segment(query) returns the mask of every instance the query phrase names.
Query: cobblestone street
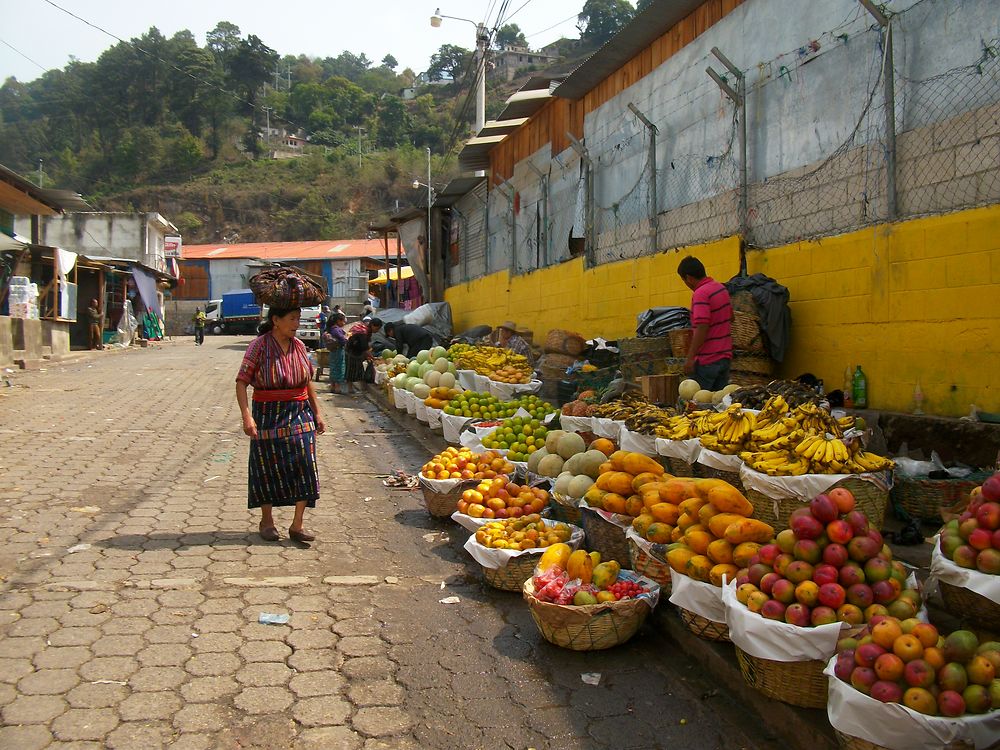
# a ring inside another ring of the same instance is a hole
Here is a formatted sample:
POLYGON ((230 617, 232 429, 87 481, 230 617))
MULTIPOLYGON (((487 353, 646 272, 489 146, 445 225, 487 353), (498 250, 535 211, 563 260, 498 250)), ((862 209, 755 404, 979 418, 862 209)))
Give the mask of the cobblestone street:
MULTIPOLYGON (((629 645, 607 652, 579 653, 557 649, 542 641, 520 596, 487 588, 461 546, 466 534, 453 524, 433 522, 420 507, 418 493, 383 488, 381 476, 396 468, 414 473, 428 453, 365 398, 322 395, 328 432, 318 440, 322 497, 305 522, 319 537, 309 549, 290 542, 264 543, 256 534, 257 518, 245 509, 248 441, 241 432, 233 381, 247 338, 209 337, 201 349, 186 338, 145 350, 99 354, 37 372, 17 372, 0 395, 0 634, 0 749, 117 748, 195 750, 210 748, 776 748, 760 727, 649 625, 629 645), (289 614, 285 625, 259 624, 261 613, 289 614), (581 673, 601 673, 599 686, 583 684, 581 673)), ((284 538, 291 509, 275 511, 284 538)))

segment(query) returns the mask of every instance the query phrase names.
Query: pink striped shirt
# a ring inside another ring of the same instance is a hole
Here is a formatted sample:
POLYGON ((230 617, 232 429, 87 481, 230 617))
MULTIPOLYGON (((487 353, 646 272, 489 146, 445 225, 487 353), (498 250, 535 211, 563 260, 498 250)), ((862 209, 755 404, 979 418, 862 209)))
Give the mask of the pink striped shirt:
POLYGON ((312 377, 312 369, 305 346, 298 338, 292 339, 287 352, 283 352, 280 345, 270 332, 257 337, 248 347, 236 379, 252 386, 256 390, 280 390, 304 387, 312 377))
POLYGON ((694 328, 705 324, 709 326, 706 340, 696 354, 695 359, 696 364, 705 365, 732 358, 732 347, 731 330, 732 310, 730 296, 725 286, 711 278, 706 276, 693 290, 692 297, 691 323, 694 328))

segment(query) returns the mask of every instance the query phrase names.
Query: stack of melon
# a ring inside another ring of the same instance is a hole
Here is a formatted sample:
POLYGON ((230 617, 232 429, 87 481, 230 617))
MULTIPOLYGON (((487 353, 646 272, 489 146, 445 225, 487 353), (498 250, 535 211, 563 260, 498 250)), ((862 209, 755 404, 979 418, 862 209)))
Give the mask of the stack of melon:
POLYGON ((678 388, 678 394, 683 401, 688 401, 700 404, 717 404, 721 403, 724 397, 740 389, 741 385, 731 384, 718 391, 710 391, 701 388, 697 381, 692 379, 688 379, 681 382, 678 388))
POLYGON ((595 441, 588 447, 579 434, 555 429, 547 434, 545 447, 537 451, 528 460, 528 470, 540 475, 556 478, 553 491, 565 497, 577 499, 582 498, 593 485, 600 473, 600 468, 607 460, 607 454, 601 448, 615 448, 609 440, 595 441))
MULTIPOLYGON (((410 391, 418 398, 426 402, 431 398, 437 401, 447 402, 453 395, 446 398, 447 392, 456 388, 457 373, 454 366, 445 356, 446 350, 441 346, 433 349, 420 351, 415 358, 408 362, 406 372, 396 376, 391 381, 394 387, 410 391), (438 395, 434 395, 431 391, 436 391, 438 395)), ((433 408, 443 408, 440 404, 433 408)))

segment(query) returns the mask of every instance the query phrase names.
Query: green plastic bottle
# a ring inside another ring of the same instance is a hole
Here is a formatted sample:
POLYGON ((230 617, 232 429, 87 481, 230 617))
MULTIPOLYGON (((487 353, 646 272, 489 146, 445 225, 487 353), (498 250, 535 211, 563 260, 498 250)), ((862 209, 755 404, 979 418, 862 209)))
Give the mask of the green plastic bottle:
POLYGON ((858 365, 853 375, 852 382, 852 398, 854 408, 861 409, 867 408, 867 378, 860 365, 858 365))

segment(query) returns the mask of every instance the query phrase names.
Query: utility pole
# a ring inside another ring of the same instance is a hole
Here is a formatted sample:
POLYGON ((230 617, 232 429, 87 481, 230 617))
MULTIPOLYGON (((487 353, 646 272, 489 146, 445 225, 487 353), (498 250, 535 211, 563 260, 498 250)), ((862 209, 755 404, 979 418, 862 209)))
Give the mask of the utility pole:
POLYGON ((882 29, 884 50, 883 81, 883 91, 885 111, 887 194, 887 217, 890 221, 895 219, 897 214, 896 165, 896 134, 895 111, 894 72, 893 39, 891 18, 870 0, 860 0, 861 3, 882 29))
POLYGON ((360 169, 362 165, 362 135, 365 131, 362 126, 354 126, 358 132, 358 165, 360 169))
POLYGON ((38 186, 43 188, 43 159, 39 157, 38 162, 38 186))
POLYGON ((485 124, 485 99, 486 87, 485 76, 487 57, 487 50, 489 38, 485 25, 477 24, 477 50, 478 54, 477 77, 477 95, 475 129, 474 135, 478 136, 485 124))
POLYGON ((286 91, 290 91, 291 86, 290 81, 290 76, 291 70, 290 65, 286 65, 286 91))
POLYGON ((265 112, 266 118, 265 139, 265 143, 269 143, 270 134, 269 117, 270 107, 265 106, 263 108, 265 112))

